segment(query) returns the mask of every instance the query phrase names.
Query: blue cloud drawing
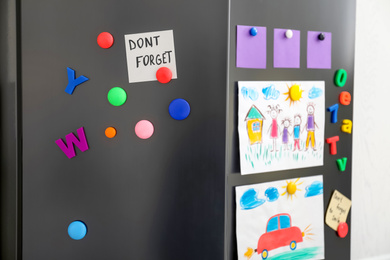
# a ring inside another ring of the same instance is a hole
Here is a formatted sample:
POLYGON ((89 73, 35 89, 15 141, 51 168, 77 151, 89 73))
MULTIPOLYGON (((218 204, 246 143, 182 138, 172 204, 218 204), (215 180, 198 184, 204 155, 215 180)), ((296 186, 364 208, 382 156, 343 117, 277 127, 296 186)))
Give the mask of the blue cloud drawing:
POLYGON ((268 188, 265 192, 265 195, 267 199, 267 201, 271 202, 275 201, 279 198, 279 194, 278 189, 274 187, 272 187, 268 188))
POLYGON ((263 95, 264 93, 264 98, 265 100, 269 100, 272 99, 277 100, 280 95, 280 91, 276 90, 274 85, 271 85, 267 87, 262 89, 263 95))
POLYGON ((247 190, 242 196, 240 200, 241 209, 246 210, 253 209, 265 203, 265 200, 263 199, 259 199, 258 197, 258 193, 254 188, 247 190))
POLYGON ((323 94, 323 90, 319 88, 317 88, 313 86, 309 91, 308 97, 311 99, 314 99, 319 97, 323 94))
POLYGON ((249 98, 254 101, 256 101, 258 98, 259 94, 256 89, 243 87, 241 90, 242 94, 244 98, 244 99, 249 98))
POLYGON ((304 197, 310 197, 319 195, 323 194, 323 183, 319 181, 314 181, 313 183, 305 188, 306 192, 304 197))

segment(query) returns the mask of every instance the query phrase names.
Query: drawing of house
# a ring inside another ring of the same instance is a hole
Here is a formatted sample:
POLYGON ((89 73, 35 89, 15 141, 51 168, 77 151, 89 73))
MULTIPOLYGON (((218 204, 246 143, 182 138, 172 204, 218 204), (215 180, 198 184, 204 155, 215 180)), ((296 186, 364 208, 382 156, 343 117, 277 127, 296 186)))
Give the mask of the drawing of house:
POLYGON ((251 145, 257 143, 261 144, 262 142, 262 136, 263 122, 266 118, 264 116, 260 111, 255 105, 252 105, 246 116, 245 120, 247 123, 247 130, 251 145))

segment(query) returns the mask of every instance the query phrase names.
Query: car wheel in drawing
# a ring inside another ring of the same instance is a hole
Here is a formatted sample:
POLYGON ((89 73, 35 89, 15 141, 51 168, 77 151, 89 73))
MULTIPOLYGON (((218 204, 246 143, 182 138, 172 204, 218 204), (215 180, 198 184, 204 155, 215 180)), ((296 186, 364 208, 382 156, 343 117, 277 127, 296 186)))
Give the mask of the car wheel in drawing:
POLYGON ((266 259, 268 256, 268 252, 265 248, 262 252, 261 257, 262 255, 262 259, 266 259))
POLYGON ((290 244, 290 248, 291 250, 295 250, 297 246, 297 245, 296 241, 292 241, 290 244))

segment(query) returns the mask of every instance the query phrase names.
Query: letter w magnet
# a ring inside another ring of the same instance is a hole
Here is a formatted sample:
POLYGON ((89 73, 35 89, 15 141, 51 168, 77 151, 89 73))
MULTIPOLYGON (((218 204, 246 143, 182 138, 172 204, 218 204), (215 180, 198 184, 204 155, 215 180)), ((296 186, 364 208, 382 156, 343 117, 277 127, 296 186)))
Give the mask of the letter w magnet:
POLYGON ((66 155, 69 159, 73 158, 76 154, 74 146, 75 145, 83 152, 89 149, 83 126, 82 128, 77 129, 78 138, 72 133, 66 135, 66 145, 64 142, 61 138, 55 141, 55 142, 66 155))

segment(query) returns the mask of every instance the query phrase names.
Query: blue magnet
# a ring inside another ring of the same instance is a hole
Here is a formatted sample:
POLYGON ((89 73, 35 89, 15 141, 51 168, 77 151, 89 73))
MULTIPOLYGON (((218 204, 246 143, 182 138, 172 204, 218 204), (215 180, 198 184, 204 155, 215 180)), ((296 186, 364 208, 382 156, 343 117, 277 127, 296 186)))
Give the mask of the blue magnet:
POLYGON ((256 34, 258 33, 256 28, 254 27, 253 26, 250 30, 250 35, 254 36, 258 35, 256 34))
POLYGON ((185 119, 189 116, 190 112, 190 106, 188 102, 186 100, 182 99, 179 98, 172 101, 169 106, 169 113, 172 118, 177 120, 181 120, 185 119))
POLYGON ((65 92, 71 95, 73 94, 73 92, 76 87, 77 86, 89 80, 88 78, 82 75, 77 78, 75 78, 75 71, 72 69, 68 67, 67 66, 68 84, 66 88, 65 87, 65 92))
POLYGON ((79 240, 84 238, 87 232, 87 226, 81 221, 73 221, 68 227, 68 233, 71 238, 75 240, 79 240))
POLYGON ((328 111, 331 112, 331 123, 336 123, 337 121, 337 113, 339 106, 338 104, 334 104, 336 105, 332 105, 332 106, 327 108, 328 111))

